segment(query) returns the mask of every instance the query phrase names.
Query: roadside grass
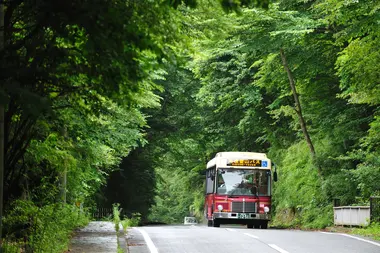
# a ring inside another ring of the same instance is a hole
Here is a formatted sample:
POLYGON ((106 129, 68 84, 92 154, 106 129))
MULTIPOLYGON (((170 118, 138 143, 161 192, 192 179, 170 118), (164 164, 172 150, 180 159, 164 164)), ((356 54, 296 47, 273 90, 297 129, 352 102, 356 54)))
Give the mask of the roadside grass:
POLYGON ((380 223, 372 223, 371 225, 365 228, 353 228, 352 231, 353 234, 356 234, 373 238, 374 239, 380 241, 380 223))
POLYGON ((3 218, 4 225, 3 252, 50 252, 52 253, 61 252, 67 249, 74 229, 85 226, 89 222, 89 218, 86 213, 75 206, 59 203, 42 206, 36 206, 33 202, 26 200, 18 200, 13 202, 8 212, 8 215, 3 218))
POLYGON ((121 231, 120 228, 120 222, 121 224, 120 216, 120 212, 119 205, 120 204, 117 203, 113 204, 113 221, 114 223, 117 236, 117 253, 125 253, 126 249, 127 250, 124 246, 124 249, 121 244, 120 246, 120 241, 123 239, 124 235, 124 228, 122 227, 121 231))
POLYGON ((370 226, 366 227, 353 227, 341 226, 327 227, 325 230, 330 232, 341 233, 364 236, 374 240, 380 241, 380 223, 372 223, 370 226))
POLYGON ((135 227, 139 225, 141 220, 141 214, 139 213, 133 213, 132 216, 132 218, 126 218, 121 221, 121 223, 124 229, 128 228, 129 227, 135 227))
POLYGON ((138 226, 140 222, 141 218, 141 214, 140 213, 136 213, 132 214, 132 218, 125 218, 122 220, 120 216, 121 210, 118 203, 117 203, 113 205, 113 221, 115 225, 115 229, 117 234, 117 253, 124 253, 128 252, 128 251, 125 238, 126 229, 129 227, 138 226))

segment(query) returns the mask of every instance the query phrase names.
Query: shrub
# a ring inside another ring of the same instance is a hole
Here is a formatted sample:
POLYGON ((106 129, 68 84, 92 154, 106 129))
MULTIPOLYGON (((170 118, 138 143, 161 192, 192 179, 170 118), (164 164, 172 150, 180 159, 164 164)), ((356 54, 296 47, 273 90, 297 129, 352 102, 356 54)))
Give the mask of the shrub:
POLYGON ((119 230, 120 222, 120 214, 119 205, 120 204, 116 203, 114 204, 113 205, 113 220, 115 225, 115 229, 118 233, 119 230))
POLYGON ((124 228, 138 226, 141 220, 141 214, 139 213, 133 213, 131 218, 125 218, 122 222, 122 224, 124 228))
POLYGON ((4 219, 5 236, 5 240, 7 243, 7 247, 16 242, 19 246, 17 247, 27 249, 32 252, 47 252, 52 253, 65 251, 70 241, 70 236, 73 230, 78 227, 87 224, 89 220, 85 213, 75 206, 60 203, 58 204, 53 204, 40 207, 35 206, 31 201, 18 200, 13 202, 8 214, 4 219))

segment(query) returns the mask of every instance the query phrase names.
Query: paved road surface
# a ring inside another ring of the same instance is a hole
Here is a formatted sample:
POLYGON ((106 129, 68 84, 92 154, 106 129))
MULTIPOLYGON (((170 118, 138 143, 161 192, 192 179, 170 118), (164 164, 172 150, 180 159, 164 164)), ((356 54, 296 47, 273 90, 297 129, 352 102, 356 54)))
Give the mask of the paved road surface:
POLYGON ((86 227, 77 231, 71 241, 68 252, 73 253, 117 253, 117 236, 114 223, 112 222, 95 221, 89 223, 86 227))
POLYGON ((127 237, 129 253, 234 253, 242 253, 246 252, 253 253, 354 253, 380 253, 380 242, 372 241, 368 239, 344 234, 302 231, 294 230, 285 230, 269 229, 265 230, 255 229, 250 229, 240 226, 222 226, 219 228, 214 228, 201 225, 191 226, 180 225, 176 226, 150 226, 128 229, 127 237))

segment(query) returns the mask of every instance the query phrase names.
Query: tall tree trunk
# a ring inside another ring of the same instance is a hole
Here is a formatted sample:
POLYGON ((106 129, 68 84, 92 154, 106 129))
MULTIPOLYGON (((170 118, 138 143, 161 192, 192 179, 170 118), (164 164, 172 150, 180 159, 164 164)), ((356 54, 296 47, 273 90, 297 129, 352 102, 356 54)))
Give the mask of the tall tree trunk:
MULTIPOLYGON (((3 244, 2 237, 3 221, 2 223, 3 217, 3 194, 4 184, 4 158, 5 154, 4 149, 4 124, 5 106, 3 103, 4 99, 3 101, 0 101, 0 253, 3 252, 3 244)), ((0 1, 0 52, 2 51, 4 47, 5 40, 4 13, 4 1, 0 1)), ((3 66, 3 62, 4 63, 3 59, 0 59, 0 70, 3 66)), ((0 90, 4 87, 4 83, 0 83, 0 90)))
MULTIPOLYGON (((302 108, 299 99, 297 92, 293 75, 288 65, 286 57, 284 52, 282 48, 281 47, 280 52, 280 53, 282 61, 284 68, 287 73, 290 85, 294 99, 295 103, 295 110, 298 116, 301 128, 306 141, 309 147, 312 157, 314 161, 316 157, 316 153, 311 139, 307 129, 306 123, 303 116, 302 112, 302 108)), ((318 170, 319 174, 321 172, 319 167, 318 166, 318 170)))

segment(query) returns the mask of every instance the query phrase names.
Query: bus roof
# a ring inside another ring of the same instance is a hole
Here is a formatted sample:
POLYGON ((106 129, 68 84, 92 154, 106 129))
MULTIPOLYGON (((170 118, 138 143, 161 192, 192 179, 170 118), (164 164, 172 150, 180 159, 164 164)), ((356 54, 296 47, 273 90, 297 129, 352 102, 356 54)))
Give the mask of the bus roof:
POLYGON ((224 160, 225 161, 235 159, 248 159, 269 160, 266 155, 265 153, 251 152, 235 152, 237 151, 232 152, 228 151, 229 152, 218 152, 213 159, 210 160, 207 164, 207 168, 210 168, 220 163, 218 161, 224 160))
POLYGON ((238 152, 235 151, 231 152, 218 152, 215 156, 215 157, 228 158, 259 158, 263 159, 268 157, 266 155, 265 153, 249 152, 238 152))

